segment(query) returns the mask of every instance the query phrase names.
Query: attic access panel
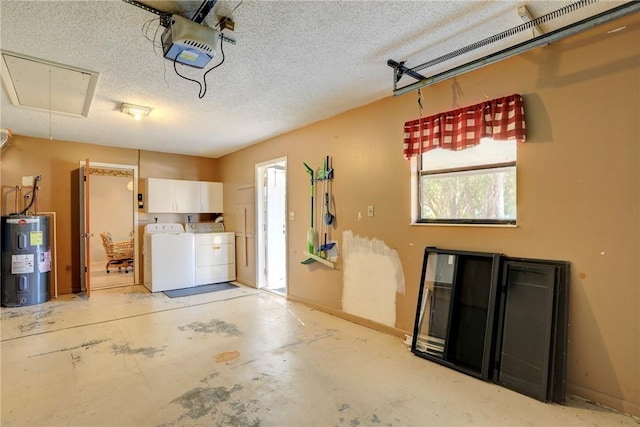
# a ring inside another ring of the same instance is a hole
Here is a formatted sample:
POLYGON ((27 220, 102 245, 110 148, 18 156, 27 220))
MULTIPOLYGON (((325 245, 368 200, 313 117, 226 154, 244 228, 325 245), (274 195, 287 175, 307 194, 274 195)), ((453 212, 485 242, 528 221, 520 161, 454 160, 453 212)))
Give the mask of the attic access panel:
POLYGON ((99 73, 67 65, 61 64, 7 51, 2 51, 2 78, 12 103, 16 106, 60 113, 83 117, 87 117, 97 84, 99 73))

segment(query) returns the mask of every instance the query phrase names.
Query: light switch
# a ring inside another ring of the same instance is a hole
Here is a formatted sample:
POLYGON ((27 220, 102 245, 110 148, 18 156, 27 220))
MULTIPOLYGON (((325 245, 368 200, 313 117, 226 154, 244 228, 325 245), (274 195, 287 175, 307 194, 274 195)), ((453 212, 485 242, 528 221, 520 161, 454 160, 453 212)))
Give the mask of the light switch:
POLYGON ((289 219, 290 221, 294 221, 295 219, 295 213, 294 211, 290 211, 289 214, 289 219))
POLYGON ((369 218, 374 216, 374 206, 369 204, 367 212, 369 218))
POLYGON ((33 186, 34 182, 34 177, 32 176, 23 176, 22 179, 22 186, 24 187, 28 187, 33 186))

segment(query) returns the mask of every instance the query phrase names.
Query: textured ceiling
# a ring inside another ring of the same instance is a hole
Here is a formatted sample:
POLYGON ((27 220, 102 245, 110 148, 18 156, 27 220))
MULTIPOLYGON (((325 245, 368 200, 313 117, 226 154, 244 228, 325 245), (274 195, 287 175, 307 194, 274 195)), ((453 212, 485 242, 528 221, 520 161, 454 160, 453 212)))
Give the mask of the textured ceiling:
MULTIPOLYGON (((1 0, 0 5, 0 49, 99 72, 96 93, 87 119, 12 106, 3 84, 0 126, 21 135, 173 153, 218 157, 289 131, 391 95, 393 72, 386 64, 388 59, 406 60, 406 66, 412 67, 521 24, 517 7, 525 3, 534 18, 572 3, 558 0, 546 1, 308 1, 220 0, 205 22, 209 27, 217 24, 216 16, 233 16, 235 32, 225 31, 225 35, 236 40, 236 45, 224 43, 225 63, 207 75, 207 93, 201 100, 198 96, 199 85, 176 76, 173 66, 149 40, 158 40, 164 28, 158 26, 158 16, 122 1, 21 1, 1 0), (151 115, 139 122, 120 112, 122 102, 152 107, 151 115)), ((601 1, 543 25, 542 30, 547 32, 619 5, 625 1, 601 1)), ((502 42, 420 72, 427 76, 532 37, 525 32, 502 42)), ((155 8, 192 13, 200 5, 200 1, 144 1, 155 8)), ((203 81, 203 70, 179 67, 181 74, 203 81)), ((412 78, 404 77, 402 83, 413 83, 412 78)), ((220 60, 219 55, 210 65, 220 60)))

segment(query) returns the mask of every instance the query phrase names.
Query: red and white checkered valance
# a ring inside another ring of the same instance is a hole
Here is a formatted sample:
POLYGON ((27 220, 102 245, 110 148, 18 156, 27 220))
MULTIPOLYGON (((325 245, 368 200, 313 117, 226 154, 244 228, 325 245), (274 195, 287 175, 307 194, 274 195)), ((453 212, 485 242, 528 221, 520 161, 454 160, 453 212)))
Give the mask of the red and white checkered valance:
POLYGON ((404 126, 403 156, 407 159, 436 148, 440 148, 458 151, 478 145, 481 139, 487 137, 497 140, 515 140, 522 142, 526 141, 523 102, 522 95, 514 94, 509 96, 488 101, 451 111, 406 122, 404 126))

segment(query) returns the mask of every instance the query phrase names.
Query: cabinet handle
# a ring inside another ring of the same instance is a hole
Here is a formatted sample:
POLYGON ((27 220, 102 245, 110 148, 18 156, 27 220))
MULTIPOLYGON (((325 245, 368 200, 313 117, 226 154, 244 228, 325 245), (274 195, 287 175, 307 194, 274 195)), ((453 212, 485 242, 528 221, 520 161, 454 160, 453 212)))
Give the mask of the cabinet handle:
POLYGON ((219 245, 216 245, 212 246, 212 249, 217 250, 221 248, 219 245))

